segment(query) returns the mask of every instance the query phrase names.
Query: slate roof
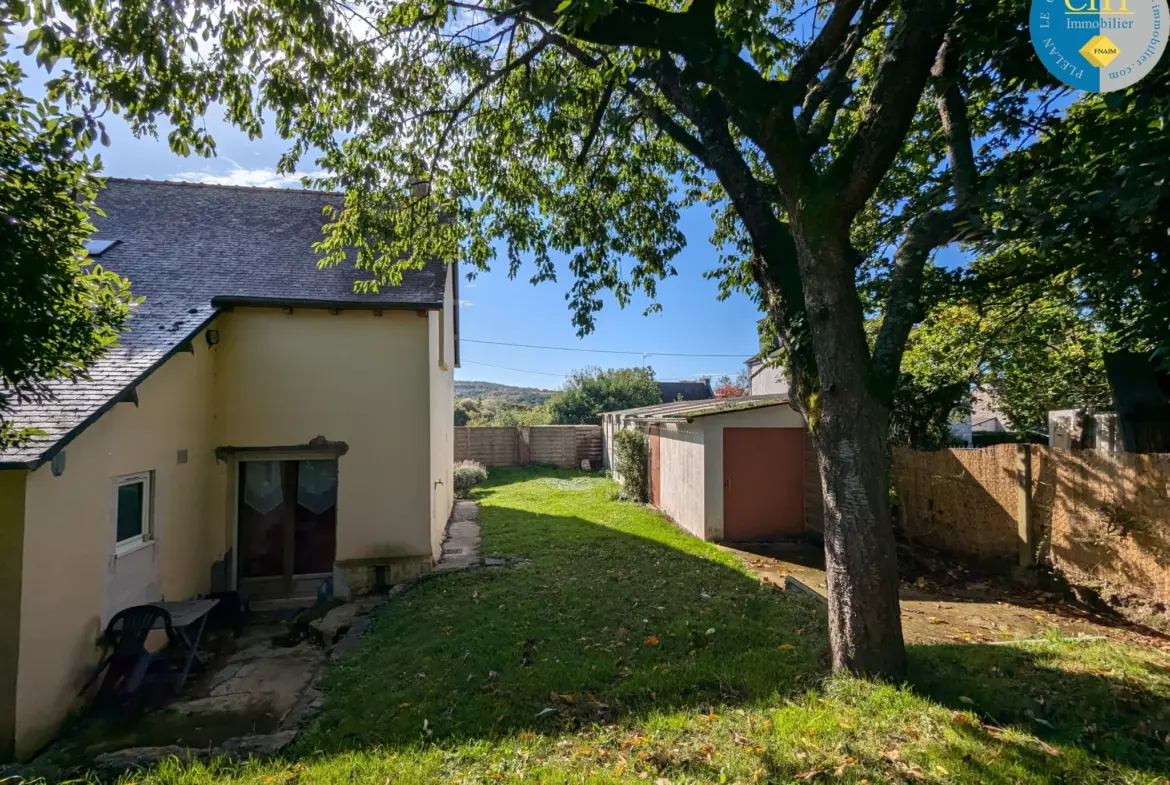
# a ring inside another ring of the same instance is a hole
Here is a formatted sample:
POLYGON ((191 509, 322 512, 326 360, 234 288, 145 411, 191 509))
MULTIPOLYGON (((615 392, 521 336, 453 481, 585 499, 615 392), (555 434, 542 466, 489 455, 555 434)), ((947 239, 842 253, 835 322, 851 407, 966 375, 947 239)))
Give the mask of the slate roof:
POLYGON ((659 382, 658 385, 664 402, 706 400, 714 398, 714 394, 708 381, 686 381, 682 382, 659 382))
POLYGON ((754 409, 789 404, 788 394, 767 394, 755 396, 745 396, 697 401, 678 401, 612 412, 607 412, 602 415, 616 415, 626 419, 652 422, 657 421, 688 421, 698 418, 754 409))
POLYGON ((405 273, 400 287, 385 287, 377 294, 354 293, 354 279, 367 274, 345 264, 320 271, 312 244, 320 239, 324 205, 342 203, 339 193, 110 179, 96 201, 106 216, 95 216, 96 238, 119 241, 96 260, 104 267, 129 278, 133 294, 145 298, 115 348, 89 370, 89 381, 52 383, 53 401, 18 404, 10 418, 19 427, 33 426, 47 433, 22 447, 0 450, 0 465, 34 465, 51 457, 57 445, 79 432, 195 335, 222 309, 234 305, 293 305, 340 308, 442 308, 446 268, 441 260, 430 261, 423 269, 405 273))

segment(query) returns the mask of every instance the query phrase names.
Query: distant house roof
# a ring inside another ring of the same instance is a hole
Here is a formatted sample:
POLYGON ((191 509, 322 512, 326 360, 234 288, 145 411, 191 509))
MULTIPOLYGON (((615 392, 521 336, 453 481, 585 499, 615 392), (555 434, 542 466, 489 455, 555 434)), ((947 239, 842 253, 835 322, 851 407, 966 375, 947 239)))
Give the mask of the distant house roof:
POLYGON ((699 381, 667 382, 657 382, 664 402, 708 400, 715 397, 708 379, 699 381))
POLYGON ((340 194, 283 189, 254 188, 111 179, 96 201, 105 215, 93 216, 101 265, 130 279, 133 294, 144 298, 116 347, 89 369, 89 381, 53 381, 51 401, 19 403, 10 416, 17 427, 34 427, 46 432, 22 447, 0 450, 0 466, 37 466, 100 416, 202 330, 218 312, 236 305, 385 309, 439 309, 443 305, 446 273, 444 262, 436 260, 404 275, 400 286, 384 287, 376 294, 354 293, 354 279, 370 275, 347 264, 320 270, 312 244, 322 238, 323 206, 342 203, 340 194))
POLYGON ((728 413, 788 404, 790 398, 785 394, 768 394, 770 395, 748 396, 697 401, 679 401, 607 413, 602 416, 615 416, 625 419, 649 422, 670 422, 689 421, 699 418, 728 413))
POLYGON ((1146 353, 1118 352, 1105 355, 1104 362, 1107 377, 1111 388, 1120 428, 1122 444, 1127 452, 1141 453, 1170 451, 1170 372, 1156 364, 1146 353))

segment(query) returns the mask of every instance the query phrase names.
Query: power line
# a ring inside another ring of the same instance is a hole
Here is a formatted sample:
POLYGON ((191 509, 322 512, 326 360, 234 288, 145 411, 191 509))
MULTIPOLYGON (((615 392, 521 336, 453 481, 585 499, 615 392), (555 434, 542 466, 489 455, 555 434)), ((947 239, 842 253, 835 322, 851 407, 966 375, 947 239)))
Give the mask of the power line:
POLYGON ((508 367, 495 365, 469 360, 465 358, 460 361, 462 362, 496 369, 507 370, 520 373, 535 374, 555 377, 565 379, 565 374, 558 374, 546 372, 512 368, 508 367))
MULTIPOLYGON (((463 358, 461 362, 495 369, 506 370, 519 373, 533 374, 563 378, 567 378, 568 374, 560 374, 501 366, 492 364, 484 363, 463 358)), ((656 377, 655 381, 662 382, 679 382, 696 381, 704 376, 711 377, 717 377, 722 375, 726 375, 730 376, 732 374, 712 373, 704 373, 695 378, 660 379, 656 377)))
POLYGON ((712 358, 745 358, 753 356, 749 353, 735 354, 717 354, 662 352, 645 352, 625 350, 604 350, 575 347, 559 347, 481 340, 460 337, 462 342, 533 349, 629 355, 648 357, 652 356, 661 357, 689 357, 712 358))

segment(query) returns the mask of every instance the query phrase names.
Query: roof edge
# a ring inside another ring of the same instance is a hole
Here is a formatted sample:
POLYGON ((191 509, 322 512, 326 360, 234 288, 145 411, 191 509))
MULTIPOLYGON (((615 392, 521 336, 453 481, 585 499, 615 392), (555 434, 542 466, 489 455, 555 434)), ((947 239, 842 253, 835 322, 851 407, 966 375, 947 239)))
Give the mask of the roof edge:
POLYGON ((217 308, 194 329, 184 334, 154 363, 130 383, 120 389, 87 417, 55 441, 46 445, 44 450, 35 458, 13 461, 0 459, 0 469, 15 469, 22 468, 32 471, 49 461, 117 404, 126 392, 136 388, 180 351, 221 314, 217 308))
POLYGON ((130 183, 134 184, 230 190, 239 191, 277 192, 337 197, 344 197, 346 192, 338 191, 317 190, 300 187, 256 186, 198 182, 183 180, 157 180, 146 178, 112 177, 103 178, 106 183, 130 183))
POLYGON ((285 308, 297 308, 331 310, 442 310, 443 302, 404 302, 365 300, 334 300, 307 298, 293 298, 238 296, 225 295, 212 297, 211 304, 218 309, 230 309, 234 307, 285 308))

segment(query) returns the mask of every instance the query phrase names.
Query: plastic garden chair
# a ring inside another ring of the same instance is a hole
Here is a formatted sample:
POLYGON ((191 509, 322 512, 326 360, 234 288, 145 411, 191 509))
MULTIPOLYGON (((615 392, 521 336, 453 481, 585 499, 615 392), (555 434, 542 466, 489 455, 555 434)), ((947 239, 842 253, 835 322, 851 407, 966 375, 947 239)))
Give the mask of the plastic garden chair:
POLYGON ((147 649, 146 643, 150 632, 155 629, 165 629, 169 642, 173 644, 177 637, 168 611, 153 605, 141 605, 122 610, 111 619, 105 631, 105 639, 112 650, 105 663, 105 675, 97 695, 98 700, 130 697, 138 690, 156 656, 147 649))

